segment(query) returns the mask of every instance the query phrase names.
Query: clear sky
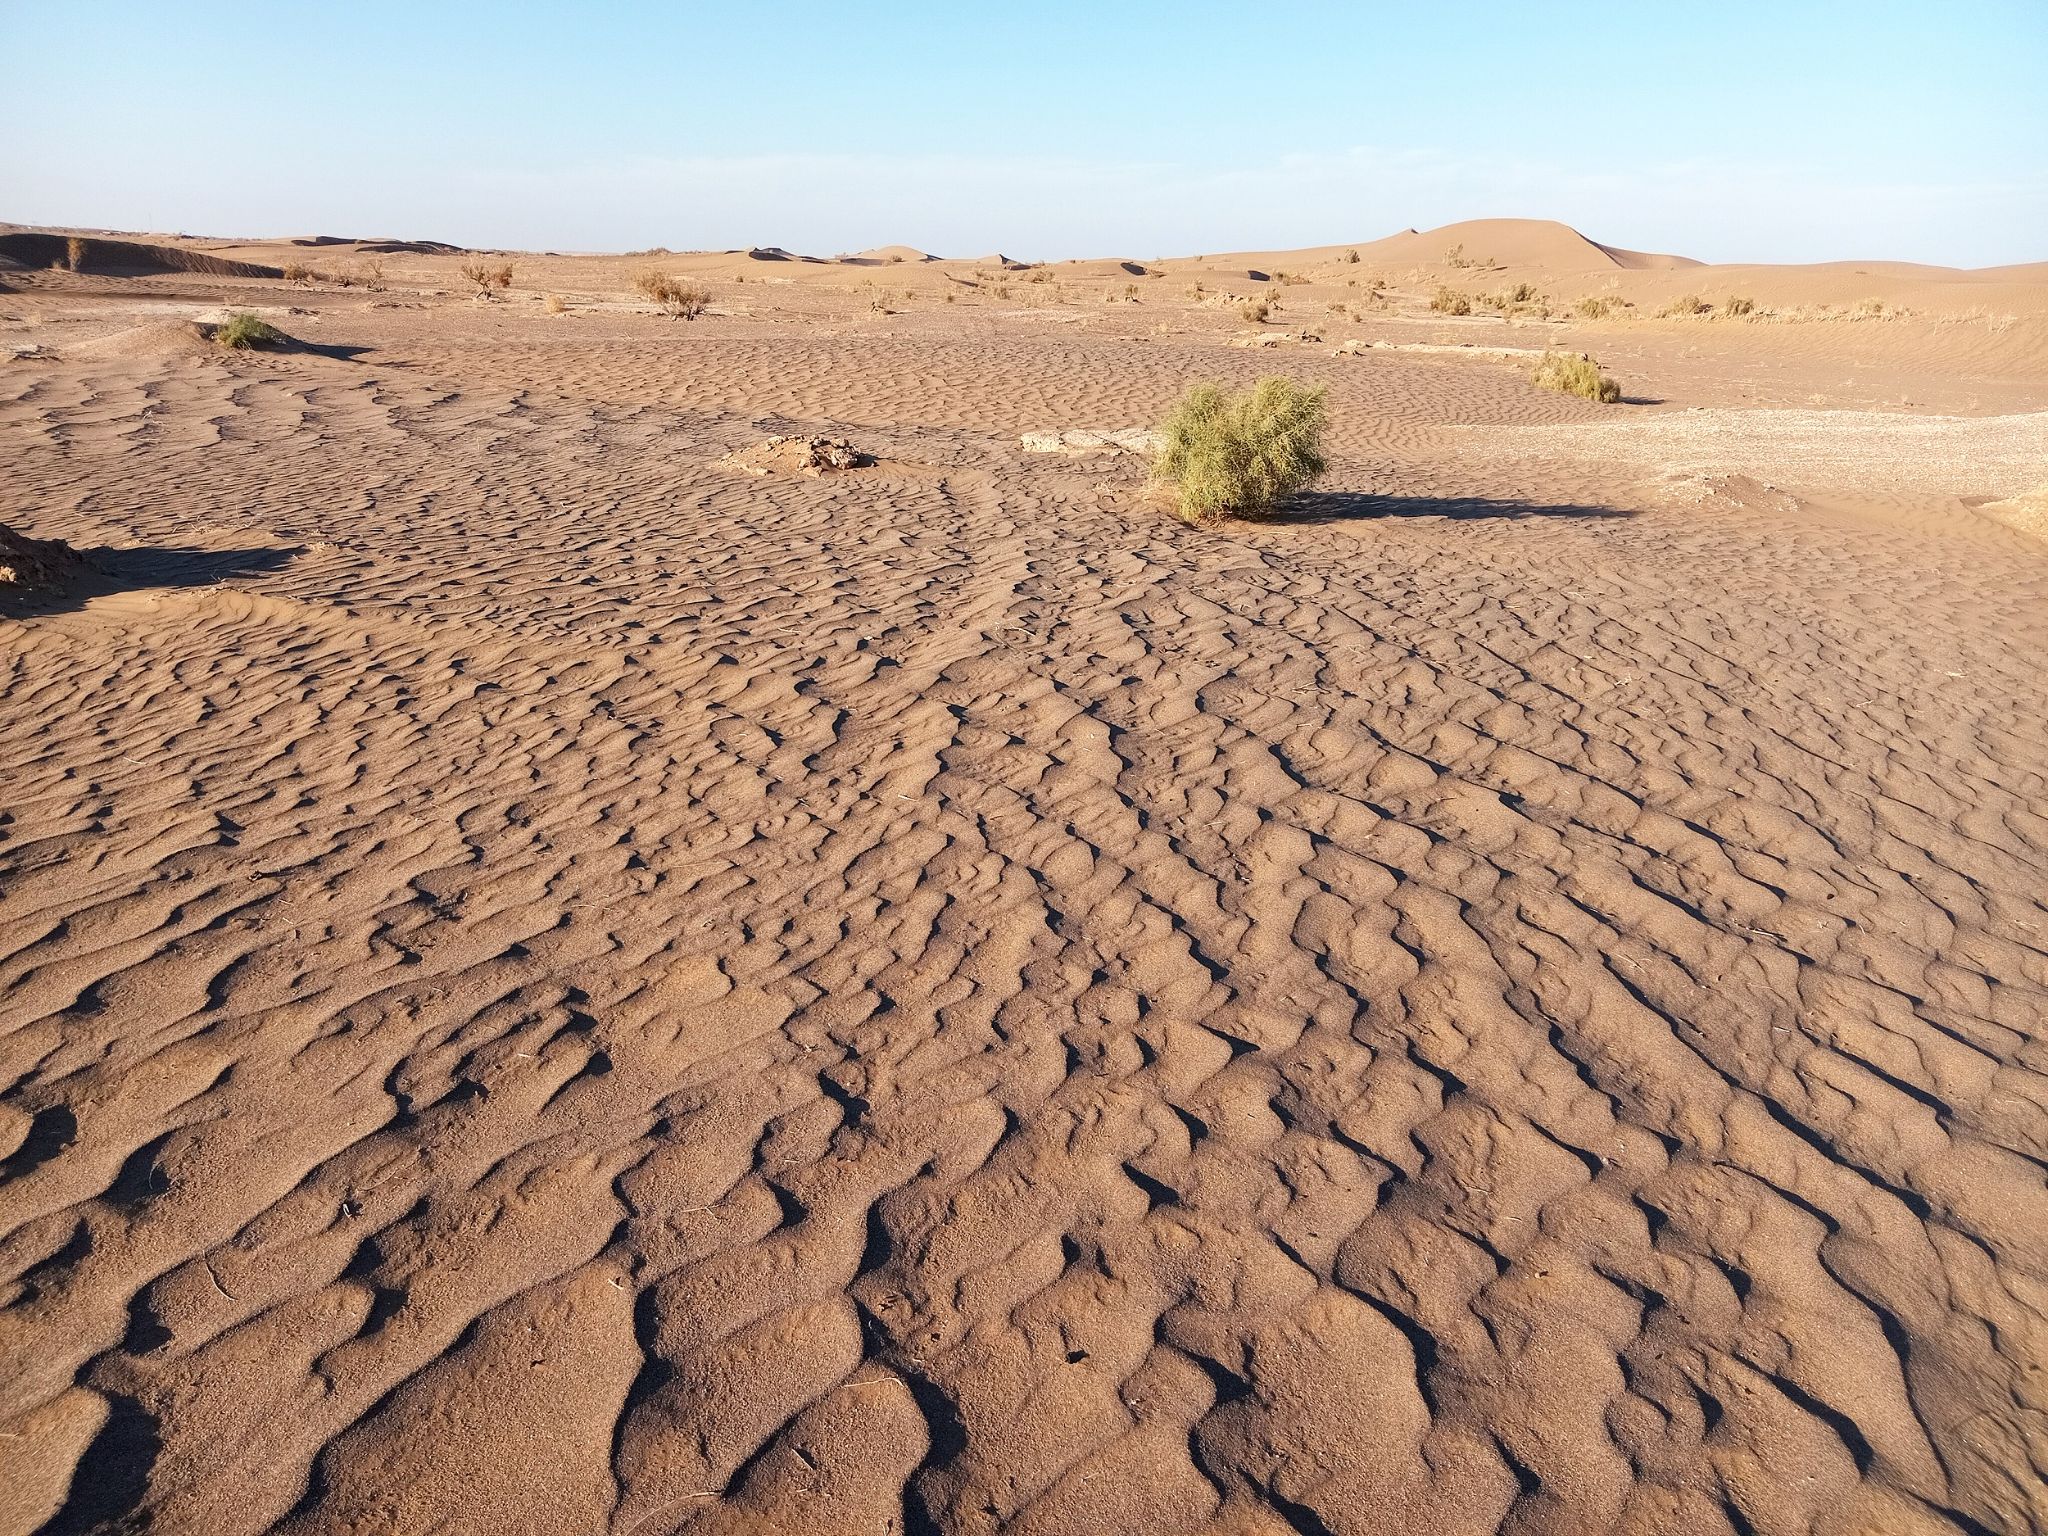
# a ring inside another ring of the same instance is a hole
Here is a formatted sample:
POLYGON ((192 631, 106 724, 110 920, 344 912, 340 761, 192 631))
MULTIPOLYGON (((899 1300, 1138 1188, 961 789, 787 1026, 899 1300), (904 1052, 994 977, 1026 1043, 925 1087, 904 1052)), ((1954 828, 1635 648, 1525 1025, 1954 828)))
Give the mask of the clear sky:
POLYGON ((213 234, 338 234, 437 238, 471 245, 578 250, 775 244, 823 255, 897 241, 950 255, 1166 255, 1349 242, 1475 216, 1556 217, 1607 243, 1733 262, 1889 258, 1971 266, 2048 259, 2048 0, 1810 0, 1599 3, 1118 4, 1111 0, 913 0, 893 5, 762 3, 247 3, 0 0, 0 220, 213 234))

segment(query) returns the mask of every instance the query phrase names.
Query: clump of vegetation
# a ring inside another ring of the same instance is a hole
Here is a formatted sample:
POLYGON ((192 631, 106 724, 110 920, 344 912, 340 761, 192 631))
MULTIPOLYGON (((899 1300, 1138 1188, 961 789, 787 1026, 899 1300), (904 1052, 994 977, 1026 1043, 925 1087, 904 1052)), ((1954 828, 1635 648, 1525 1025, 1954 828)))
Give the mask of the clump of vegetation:
POLYGON ((1469 295, 1441 284, 1430 302, 1429 309, 1434 312, 1458 316, 1470 315, 1472 311, 1472 302, 1469 295))
POLYGON ((254 313, 245 311, 234 313, 214 329, 213 340, 221 347, 233 349, 245 349, 282 343, 285 339, 282 333, 254 313))
POLYGON ((66 259, 70 272, 79 273, 84 270, 84 263, 89 250, 85 238, 71 235, 66 242, 66 259))
POLYGON ((562 295, 558 293, 550 293, 545 297, 544 304, 546 312, 551 315, 561 315, 567 311, 568 306, 562 295))
POLYGON ((506 262, 494 264, 478 259, 472 259, 459 266, 459 274, 481 293, 489 293, 492 289, 504 290, 509 288, 514 271, 514 263, 506 262))
POLYGON ((1476 264, 1472 259, 1464 256, 1462 242, 1447 249, 1443 257, 1443 264, 1455 269, 1463 269, 1471 267, 1476 264))
POLYGON ((1742 317, 1751 315, 1755 312, 1756 306, 1754 299, 1746 296, 1734 296, 1726 300, 1722 307, 1722 313, 1732 317, 1742 317))
POLYGON ((1347 250, 1345 260, 1347 264, 1358 264, 1361 259, 1356 249, 1347 250))
POLYGON ((1538 386, 1578 396, 1599 403, 1615 403, 1621 399, 1621 388, 1615 380, 1601 372, 1596 362, 1585 354, 1547 352, 1539 362, 1532 375, 1532 382, 1538 386))
POLYGON ((1883 301, 1874 297, 1870 297, 1859 301, 1851 312, 1853 317, 1859 319, 1873 319, 1882 318, 1886 313, 1886 307, 1883 301))
POLYGON ((1183 397, 1161 429, 1165 443, 1154 464, 1154 478, 1173 492, 1178 517, 1193 525, 1203 525, 1225 515, 1259 516, 1268 514, 1321 475, 1327 466, 1320 446, 1326 419, 1325 390, 1269 375, 1243 394, 1231 394, 1215 383, 1195 384, 1183 397))
POLYGON ((1697 316, 1708 312, 1711 306, 1697 294, 1685 294, 1673 300, 1659 311, 1659 318, 1675 318, 1697 316))
POLYGON ((1510 316, 1526 313, 1534 313, 1546 317, 1549 312, 1544 295, 1531 284, 1525 282, 1491 295, 1482 295, 1476 302, 1510 316))
POLYGON ((702 288, 652 269, 636 274, 633 286, 642 296, 657 304, 669 318, 692 321, 705 311, 709 303, 709 293, 702 288))
POLYGON ((1270 318, 1272 303, 1269 299, 1261 298, 1246 301, 1240 305, 1240 313, 1243 319, 1253 324, 1264 324, 1270 318))

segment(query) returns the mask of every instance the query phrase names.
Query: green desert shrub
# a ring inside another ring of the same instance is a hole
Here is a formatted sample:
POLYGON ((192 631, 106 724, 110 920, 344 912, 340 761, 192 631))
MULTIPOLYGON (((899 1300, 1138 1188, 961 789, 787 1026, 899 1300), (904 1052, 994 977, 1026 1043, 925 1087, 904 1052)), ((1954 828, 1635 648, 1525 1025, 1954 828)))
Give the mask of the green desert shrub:
POLYGON ((1447 286, 1439 286, 1428 307, 1434 312, 1459 316, 1471 315, 1472 303, 1470 295, 1447 286))
POLYGON ((1326 467, 1320 444, 1326 420, 1325 390, 1269 375, 1245 393, 1232 393, 1211 382, 1190 387, 1162 428, 1164 442, 1153 467, 1154 478, 1172 491, 1178 516, 1186 522, 1200 526, 1225 515, 1264 516, 1319 477, 1326 467))
POLYGON ((1618 383, 1600 371, 1596 362, 1585 354, 1547 352, 1537 365, 1531 378, 1537 386, 1579 396, 1600 403, 1618 402, 1622 394, 1618 383))
POLYGON ((213 338, 216 343, 226 348, 241 349, 280 343, 286 338, 277 329, 251 312, 235 312, 215 328, 213 338))

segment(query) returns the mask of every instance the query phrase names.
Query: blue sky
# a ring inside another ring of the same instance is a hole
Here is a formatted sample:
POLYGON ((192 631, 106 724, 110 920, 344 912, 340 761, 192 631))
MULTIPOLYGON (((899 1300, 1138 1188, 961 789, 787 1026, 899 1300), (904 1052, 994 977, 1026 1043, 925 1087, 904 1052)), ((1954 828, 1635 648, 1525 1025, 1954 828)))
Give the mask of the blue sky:
POLYGON ((1607 243, 1737 262, 1886 257, 1972 266, 2048 258, 2048 0, 1555 4, 1135 5, 1049 0, 875 6, 771 3, 254 5, 0 2, 0 67, 11 121, 0 157, 0 220, 210 233, 392 235, 529 249, 718 248, 765 242, 825 254, 900 241, 949 255, 1161 255, 1355 241, 1475 216, 1556 217, 1607 243))

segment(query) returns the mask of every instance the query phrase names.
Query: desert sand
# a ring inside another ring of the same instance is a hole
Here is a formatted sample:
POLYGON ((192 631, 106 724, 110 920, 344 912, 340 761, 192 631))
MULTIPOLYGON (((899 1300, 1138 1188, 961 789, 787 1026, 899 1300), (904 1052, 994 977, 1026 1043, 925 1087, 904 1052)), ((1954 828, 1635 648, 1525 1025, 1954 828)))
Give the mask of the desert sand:
POLYGON ((1125 1533, 2026 1532, 2048 1518, 2048 268, 1724 268, 1606 247, 1559 225, 1495 221, 1322 249, 1042 264, 881 252, 498 256, 514 274, 486 299, 432 243, 111 236, 0 232, 0 524, 71 548, 0 551, 0 1290, 0 1531, 236 1533, 1125 1533), (1283 517, 1185 528, 1148 495, 1142 435, 1190 382, 1273 373, 1329 389, 1331 473, 1283 517), (1594 353, 1626 393, 1607 406, 1532 388, 1528 364, 1550 347, 1594 353), (710 311, 673 322, 632 291, 648 268, 704 284, 710 311), (207 337, 228 310, 254 310, 293 342, 229 355, 207 337), (768 437, 845 441, 873 463, 819 471, 768 437), (1436 290, 1506 295, 1517 313, 1431 311, 1436 290))

